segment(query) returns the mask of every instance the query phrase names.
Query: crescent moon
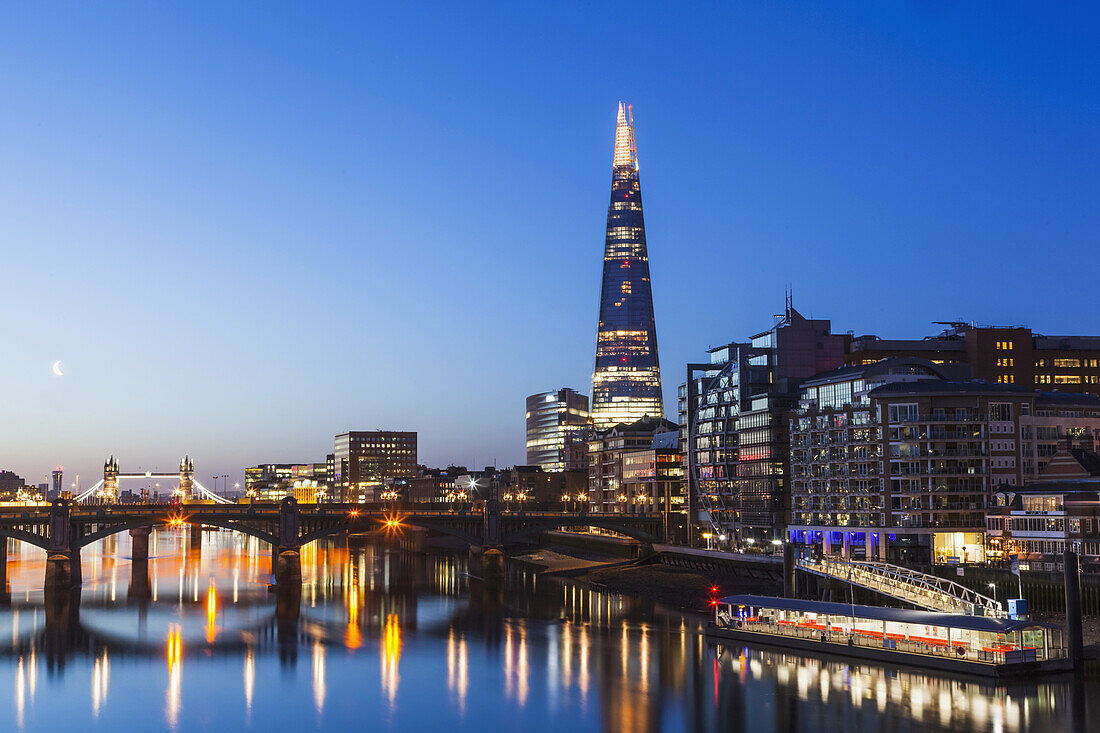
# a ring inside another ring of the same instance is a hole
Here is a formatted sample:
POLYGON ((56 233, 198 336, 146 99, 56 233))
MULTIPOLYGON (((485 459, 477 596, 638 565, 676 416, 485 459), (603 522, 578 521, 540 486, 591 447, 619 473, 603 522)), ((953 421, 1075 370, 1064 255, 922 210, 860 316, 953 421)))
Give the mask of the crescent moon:
POLYGON ((60 377, 64 376, 63 372, 61 368, 61 359, 52 363, 51 370, 54 375, 60 377))

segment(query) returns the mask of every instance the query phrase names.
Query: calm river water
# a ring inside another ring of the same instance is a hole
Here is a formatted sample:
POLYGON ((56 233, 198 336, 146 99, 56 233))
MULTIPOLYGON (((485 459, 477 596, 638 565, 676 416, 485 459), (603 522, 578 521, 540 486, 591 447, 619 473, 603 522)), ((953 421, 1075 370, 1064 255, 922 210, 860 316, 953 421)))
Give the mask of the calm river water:
POLYGON ((702 638, 700 619, 663 609, 646 600, 607 594, 520 572, 488 585, 467 568, 466 556, 412 556, 377 548, 309 545, 303 555, 303 587, 299 605, 268 593, 270 558, 266 544, 225 531, 205 532, 201 556, 189 555, 185 532, 155 532, 148 584, 132 588, 129 536, 116 536, 84 551, 84 584, 79 603, 46 604, 42 594, 45 553, 20 543, 8 545, 10 602, 0 608, 0 717, 6 731, 170 731, 254 729, 266 733, 309 730, 644 731, 916 731, 939 730, 1022 731, 1090 730, 1086 713, 1100 715, 1096 680, 1077 687, 1067 682, 1000 686, 734 646, 712 646, 702 638))

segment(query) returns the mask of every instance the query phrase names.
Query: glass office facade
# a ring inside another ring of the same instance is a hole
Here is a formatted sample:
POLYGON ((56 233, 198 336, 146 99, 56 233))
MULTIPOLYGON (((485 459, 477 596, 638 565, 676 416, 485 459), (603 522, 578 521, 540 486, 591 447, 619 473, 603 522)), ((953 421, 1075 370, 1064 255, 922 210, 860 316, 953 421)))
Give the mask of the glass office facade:
POLYGON ((596 427, 607 428, 619 423, 631 423, 645 416, 663 417, 664 413, 648 259, 638 172, 632 113, 620 103, 618 113, 611 197, 608 211, 591 414, 596 427))
POLYGON ((587 470, 587 449, 580 451, 569 451, 571 445, 584 444, 589 423, 588 398, 567 387, 554 392, 546 392, 526 397, 526 445, 527 465, 540 467, 545 471, 587 470), (571 454, 579 456, 571 461, 571 454))

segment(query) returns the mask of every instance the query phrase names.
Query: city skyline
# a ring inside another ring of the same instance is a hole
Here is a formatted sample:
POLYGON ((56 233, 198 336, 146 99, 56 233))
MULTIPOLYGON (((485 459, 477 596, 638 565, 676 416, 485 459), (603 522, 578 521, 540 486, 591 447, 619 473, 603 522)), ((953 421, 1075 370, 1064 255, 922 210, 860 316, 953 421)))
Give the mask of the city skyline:
MULTIPOLYGON (((367 18, 352 10, 305 23, 332 44, 265 23, 261 13, 241 9, 215 19, 75 8, 64 19, 29 8, 8 9, 6 26, 22 30, 2 52, 4 62, 35 70, 2 82, 11 115, 0 123, 9 170, 0 215, 7 278, 0 465, 34 482, 60 462, 86 485, 112 453, 125 469, 170 469, 190 453, 202 480, 266 461, 322 461, 337 433, 359 429, 416 430, 428 465, 523 462, 521 398, 566 385, 588 394, 612 103, 625 97, 646 113, 639 143, 644 151, 655 304, 667 372, 702 357, 707 346, 766 328, 788 284, 806 316, 831 318, 837 330, 893 336, 935 333, 930 321, 960 318, 998 324, 1026 323, 1038 332, 1097 333, 1093 314, 1079 305, 1097 265, 1094 159, 1097 55, 1073 10, 996 15, 960 6, 939 11, 915 6, 891 9, 715 10, 711 28, 695 28, 673 14, 646 7, 629 19, 590 8, 569 19, 510 9, 506 22, 537 19, 550 40, 500 38, 491 17, 430 15, 428 31, 459 27, 424 58, 380 81, 422 34, 409 17, 367 18), (616 28, 640 40, 631 79, 614 72, 620 50, 575 28, 616 28), (1034 264, 1054 242, 1076 262, 1053 273, 1034 264), (539 197, 517 192, 534 162, 540 167, 539 197), (689 36, 698 41, 683 61, 660 51, 689 36), (447 360, 447 379, 430 379, 424 365, 447 360), (551 50, 564 44, 577 51, 562 68, 551 50), (493 48, 487 59, 471 52, 483 41, 493 48), (857 282, 860 299, 840 293, 857 282)), ((675 402, 676 380, 665 379, 665 414, 675 402)))

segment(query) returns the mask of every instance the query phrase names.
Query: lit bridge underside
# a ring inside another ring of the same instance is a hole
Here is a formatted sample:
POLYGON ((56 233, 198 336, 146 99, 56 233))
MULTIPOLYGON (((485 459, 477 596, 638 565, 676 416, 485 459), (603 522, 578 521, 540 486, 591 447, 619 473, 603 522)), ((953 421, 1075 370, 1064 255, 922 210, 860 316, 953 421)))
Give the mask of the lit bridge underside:
MULTIPOLYGON (((620 515, 559 512, 502 512, 497 501, 489 501, 489 510, 421 510, 362 504, 300 505, 289 497, 278 504, 203 504, 135 505, 81 504, 61 499, 48 506, 0 507, 0 535, 25 542, 47 550, 46 585, 80 585, 80 552, 83 547, 120 532, 143 533, 147 540, 149 528, 158 525, 190 525, 193 532, 206 525, 238 531, 269 543, 274 549, 276 583, 301 584, 298 554, 303 545, 329 536, 383 529, 395 534, 410 526, 460 538, 475 547, 496 548, 542 532, 560 529, 594 527, 613 531, 651 545, 662 540, 667 518, 663 513, 620 515)), ((6 573, 6 554, 0 571, 6 573)), ((141 552, 147 557, 148 541, 141 552)))

